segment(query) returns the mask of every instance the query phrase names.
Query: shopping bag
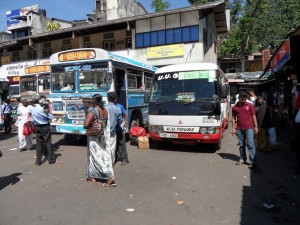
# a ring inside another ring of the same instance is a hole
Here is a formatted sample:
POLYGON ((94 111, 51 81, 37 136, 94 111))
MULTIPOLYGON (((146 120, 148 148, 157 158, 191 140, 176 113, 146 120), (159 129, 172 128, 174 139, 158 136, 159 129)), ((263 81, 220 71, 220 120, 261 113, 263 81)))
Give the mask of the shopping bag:
POLYGON ((23 133, 21 133, 25 136, 27 136, 35 132, 35 130, 34 125, 32 121, 30 121, 26 122, 23 126, 23 133))
POLYGON ((130 136, 133 137, 146 136, 146 130, 142 127, 132 127, 130 130, 130 136))

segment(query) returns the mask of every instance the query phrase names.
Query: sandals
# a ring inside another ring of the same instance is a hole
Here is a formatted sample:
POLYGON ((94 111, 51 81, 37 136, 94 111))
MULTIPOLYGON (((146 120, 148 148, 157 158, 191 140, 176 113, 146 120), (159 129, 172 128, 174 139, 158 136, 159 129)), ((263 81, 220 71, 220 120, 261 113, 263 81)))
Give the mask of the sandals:
POLYGON ((240 160, 236 162, 236 165, 240 165, 245 164, 245 162, 241 160, 240 160))
POLYGON ((103 183, 103 187, 116 187, 117 185, 114 180, 116 178, 113 177, 111 178, 109 178, 106 183, 103 183))
POLYGON ((95 178, 91 177, 89 177, 88 176, 87 181, 92 182, 97 182, 95 178))

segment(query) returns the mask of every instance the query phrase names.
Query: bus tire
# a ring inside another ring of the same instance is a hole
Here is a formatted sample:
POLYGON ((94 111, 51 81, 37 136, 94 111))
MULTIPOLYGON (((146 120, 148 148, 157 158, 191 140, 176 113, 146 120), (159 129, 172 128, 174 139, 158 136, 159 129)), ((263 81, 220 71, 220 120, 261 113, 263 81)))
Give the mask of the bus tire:
POLYGON ((149 145, 150 149, 158 149, 160 146, 160 142, 154 141, 150 138, 149 139, 149 145))
POLYGON ((221 139, 218 143, 213 144, 213 149, 216 151, 221 149, 222 141, 221 139))
POLYGON ((228 120, 225 127, 225 129, 228 129, 228 120))
POLYGON ((131 117, 130 122, 130 128, 135 127, 140 127, 142 126, 142 122, 143 122, 142 116, 140 112, 134 112, 131 117))

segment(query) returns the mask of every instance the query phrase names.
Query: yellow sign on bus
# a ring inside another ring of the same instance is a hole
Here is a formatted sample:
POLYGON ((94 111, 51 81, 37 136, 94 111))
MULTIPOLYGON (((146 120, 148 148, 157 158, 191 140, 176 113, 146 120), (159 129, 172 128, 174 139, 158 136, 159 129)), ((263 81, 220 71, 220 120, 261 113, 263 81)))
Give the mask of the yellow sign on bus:
POLYGON ((38 66, 33 66, 25 68, 25 74, 31 74, 36 73, 49 72, 50 70, 50 66, 48 65, 36 65, 38 66))
POLYGON ((148 59, 165 58, 177 57, 184 56, 184 45, 182 44, 175 44, 173 45, 163 46, 153 47, 147 48, 147 57, 148 59))
POLYGON ((58 57, 59 61, 62 62, 69 61, 82 60, 93 59, 97 56, 96 55, 95 51, 91 50, 81 50, 77 51, 72 51, 64 53, 59 54, 58 57))

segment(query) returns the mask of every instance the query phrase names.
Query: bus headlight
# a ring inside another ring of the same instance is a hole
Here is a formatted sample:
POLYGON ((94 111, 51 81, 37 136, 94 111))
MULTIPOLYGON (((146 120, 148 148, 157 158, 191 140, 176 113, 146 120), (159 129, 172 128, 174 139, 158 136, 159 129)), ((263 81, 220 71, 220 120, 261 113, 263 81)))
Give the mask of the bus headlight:
POLYGON ((150 133, 151 132, 158 133, 162 133, 163 131, 163 127, 160 125, 150 125, 149 128, 150 133))
POLYGON ((205 127, 201 127, 200 130, 201 135, 202 134, 206 134, 207 132, 207 128, 205 127))
POLYGON ((84 121, 78 120, 72 120, 72 124, 75 125, 83 125, 84 121))
POLYGON ((214 134, 215 132, 215 128, 213 127, 208 127, 207 129, 207 133, 210 134, 214 134))
POLYGON ((64 119, 64 115, 60 115, 57 114, 53 115, 53 118, 51 120, 52 123, 64 123, 65 122, 64 119))
POLYGON ((203 134, 214 134, 218 133, 218 129, 217 131, 216 127, 201 127, 200 129, 200 133, 203 134))

